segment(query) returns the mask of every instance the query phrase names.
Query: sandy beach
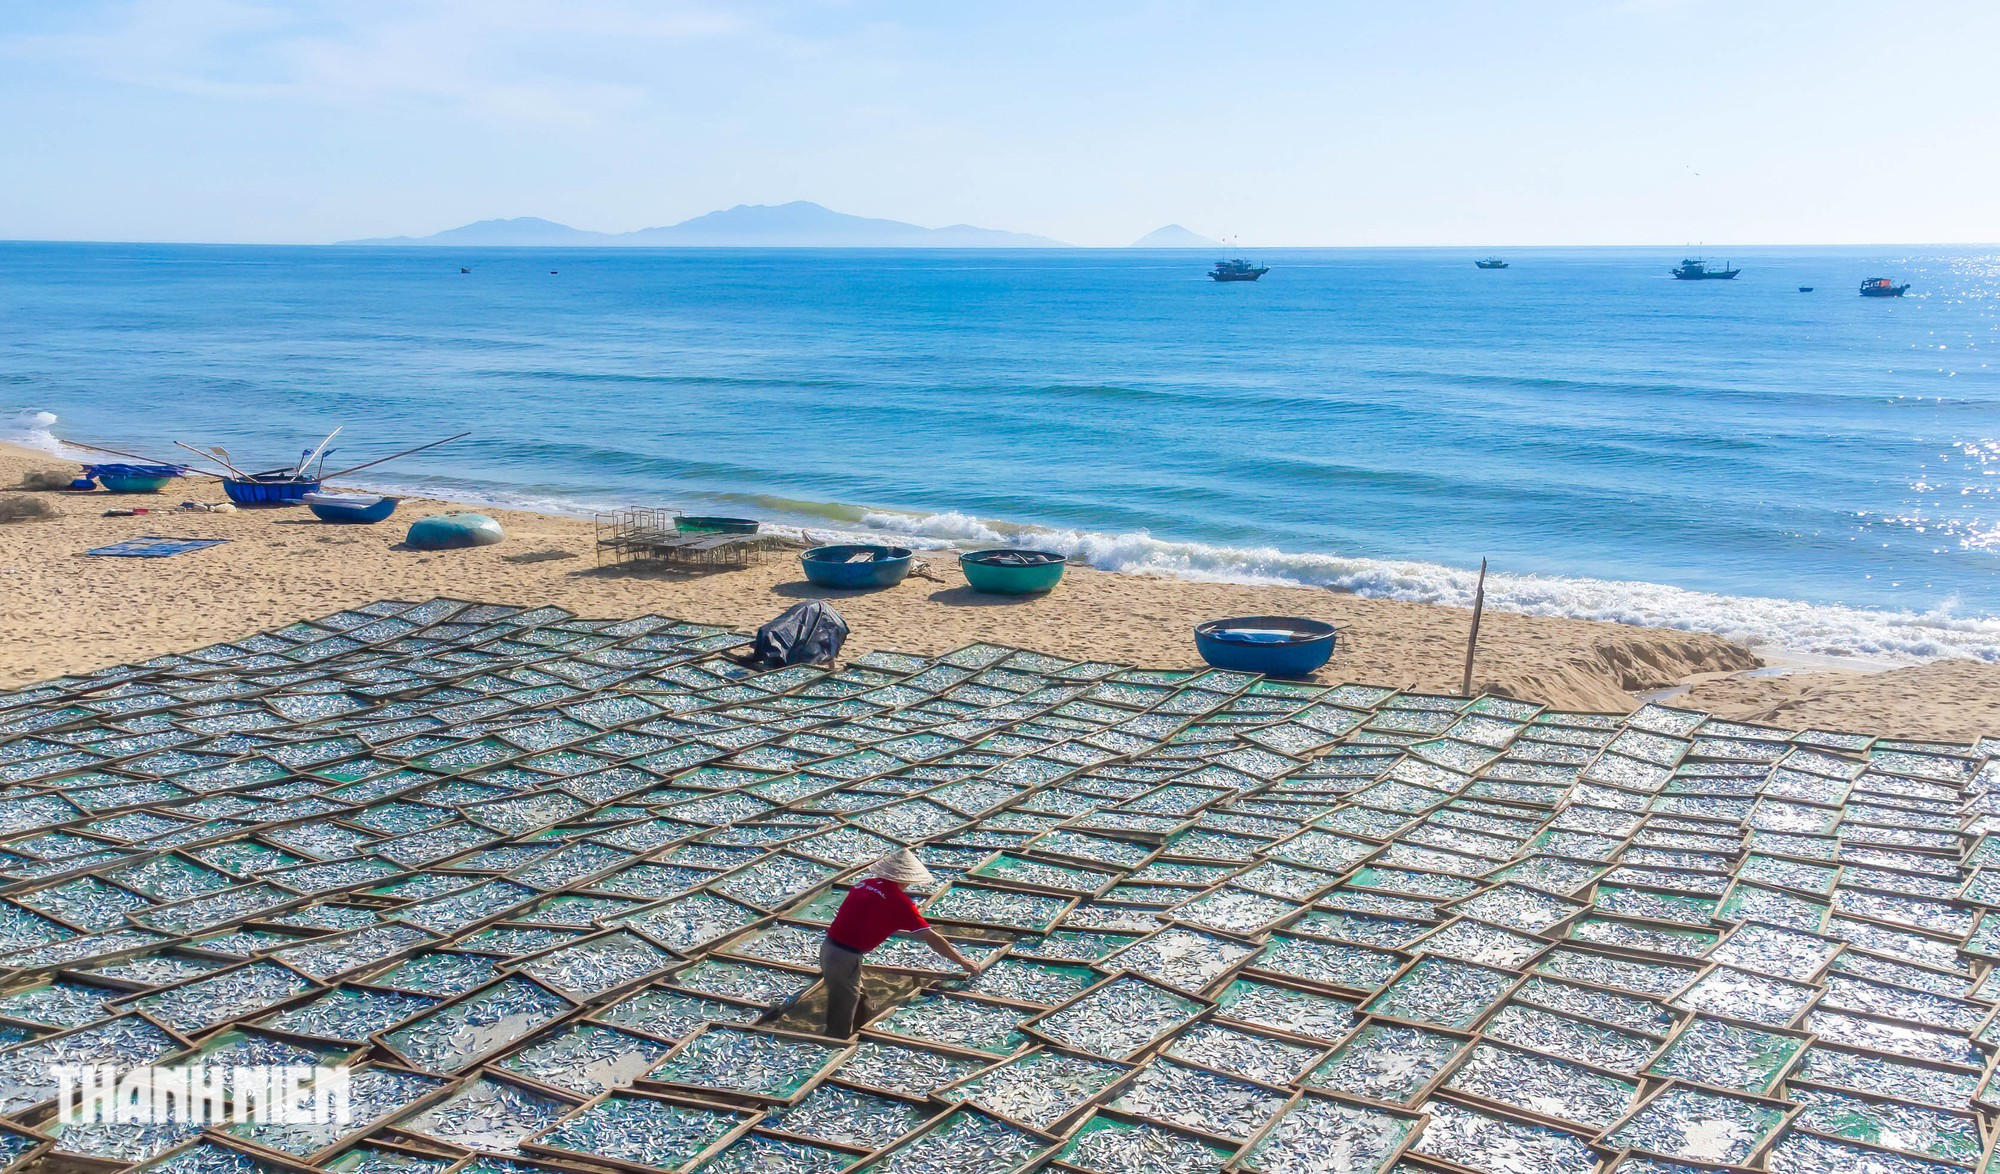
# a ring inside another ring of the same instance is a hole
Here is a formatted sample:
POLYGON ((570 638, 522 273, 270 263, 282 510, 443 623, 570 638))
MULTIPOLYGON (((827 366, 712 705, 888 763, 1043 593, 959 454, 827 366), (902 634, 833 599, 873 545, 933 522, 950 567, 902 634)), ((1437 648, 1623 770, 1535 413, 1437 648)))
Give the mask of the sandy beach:
MULTIPOLYGON (((407 498, 392 521, 373 527, 325 526, 302 509, 246 510, 228 514, 177 511, 179 501, 223 501, 218 483, 189 478, 156 498, 37 491, 54 516, 0 526, 0 685, 12 686, 211 643, 377 599, 444 596, 525 604, 557 604, 585 615, 626 616, 649 613, 752 628, 801 598, 828 595, 851 624, 850 653, 887 649, 933 654, 979 639, 1077 657, 1168 667, 1196 665, 1190 629, 1204 619, 1243 614, 1302 614, 1340 626, 1338 653, 1319 677, 1454 693, 1460 684, 1469 611, 1303 588, 1229 585, 1101 573, 1077 566, 1049 596, 1016 600, 971 593, 949 554, 931 556, 927 574, 880 593, 848 595, 809 588, 789 554, 743 570, 688 574, 596 563, 592 523, 575 518, 491 510, 509 535, 499 546, 434 554, 398 549, 410 521, 452 506, 407 498), (222 538, 226 544, 165 560, 84 558, 85 550, 142 535, 222 538), (138 506, 155 511, 138 517, 104 517, 106 509, 138 506)), ((1756 653, 1717 637, 1670 630, 1488 612, 1481 633, 1474 689, 1575 709, 1625 712, 1639 703, 1636 694, 1691 684, 1671 702, 1746 721, 1956 740, 2000 733, 2000 666, 1955 660, 1882 672, 1802 671, 1773 675, 1756 653)), ((73 465, 42 452, 0 444, 0 486, 16 486, 33 469, 73 472, 73 465)))

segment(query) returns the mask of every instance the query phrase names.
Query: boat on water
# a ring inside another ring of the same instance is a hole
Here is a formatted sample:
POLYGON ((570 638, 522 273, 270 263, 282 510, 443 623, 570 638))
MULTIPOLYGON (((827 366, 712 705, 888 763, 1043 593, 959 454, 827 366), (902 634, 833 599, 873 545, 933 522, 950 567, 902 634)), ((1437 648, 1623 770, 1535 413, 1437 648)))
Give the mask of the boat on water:
POLYGON ((1892 278, 1876 277, 1865 280, 1860 287, 1860 295, 1866 297, 1902 297, 1910 287, 1907 283, 1899 285, 1893 284, 1892 278))
POLYGON ((1729 280, 1738 276, 1740 269, 1724 266, 1712 269, 1705 260, 1693 258, 1683 259, 1682 265, 1671 270, 1672 276, 1680 280, 1729 280))
POLYGON ((1208 275, 1216 282, 1255 281, 1269 271, 1268 267, 1255 265, 1251 262, 1240 258, 1216 262, 1208 275))
POLYGON ((1475 261, 1475 266, 1481 270, 1496 269, 1505 269, 1509 267, 1509 261, 1496 257, 1490 257, 1485 259, 1475 261))

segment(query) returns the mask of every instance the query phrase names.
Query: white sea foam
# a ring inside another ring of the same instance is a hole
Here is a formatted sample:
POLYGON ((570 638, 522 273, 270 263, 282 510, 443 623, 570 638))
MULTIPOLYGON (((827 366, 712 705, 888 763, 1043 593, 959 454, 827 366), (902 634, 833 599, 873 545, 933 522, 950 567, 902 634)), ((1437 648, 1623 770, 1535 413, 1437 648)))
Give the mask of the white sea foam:
POLYGON ((51 431, 59 418, 54 412, 30 409, 14 412, 0 418, 0 440, 58 455, 64 455, 61 441, 51 431))
POLYGON ((991 544, 1005 544, 1007 539, 1001 532, 977 518, 955 511, 920 516, 882 511, 868 511, 861 518, 862 526, 906 537, 940 539, 950 542, 965 542, 991 544))
MULTIPOLYGON (((1952 657, 2000 662, 2000 618, 1953 615, 1949 608, 1922 613, 1877 610, 1773 598, 1725 595, 1651 583, 1587 578, 1493 573, 1487 579, 1486 604, 1495 610, 1714 633, 1739 642, 1810 655, 1909 663, 1952 657)), ((1472 605, 1477 572, 1437 564, 1283 552, 1271 547, 1238 547, 1160 540, 1143 533, 1113 534, 1027 527, 1003 537, 1007 544, 1057 551, 1102 570, 1131 574, 1230 583, 1324 587, 1370 597, 1463 607, 1472 605)), ((998 532, 960 514, 922 516, 871 513, 864 523, 892 535, 926 536, 983 528, 982 542, 1003 538, 998 532)))

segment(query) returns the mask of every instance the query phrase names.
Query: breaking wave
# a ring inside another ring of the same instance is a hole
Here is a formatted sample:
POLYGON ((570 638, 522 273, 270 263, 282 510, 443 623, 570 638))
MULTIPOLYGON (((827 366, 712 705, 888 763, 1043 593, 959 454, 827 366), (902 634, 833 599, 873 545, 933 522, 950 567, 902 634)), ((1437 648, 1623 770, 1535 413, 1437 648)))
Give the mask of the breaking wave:
MULTIPOLYGON (((1718 594, 1653 583, 1590 578, 1492 573, 1486 581, 1486 606, 1508 612, 1712 633, 1742 643, 1804 654, 1911 663, 1951 657, 2000 663, 2000 618, 1956 615, 1949 607, 1923 612, 1878 610, 1784 599, 1718 594)), ((1470 608, 1477 580, 1477 572, 1438 564, 1286 552, 1270 547, 1242 547, 1162 540, 1143 533, 1114 534, 1034 527, 998 527, 959 513, 912 515, 877 511, 862 516, 865 527, 928 546, 986 543, 1050 549, 1104 571, 1199 581, 1327 588, 1368 597, 1470 608)))

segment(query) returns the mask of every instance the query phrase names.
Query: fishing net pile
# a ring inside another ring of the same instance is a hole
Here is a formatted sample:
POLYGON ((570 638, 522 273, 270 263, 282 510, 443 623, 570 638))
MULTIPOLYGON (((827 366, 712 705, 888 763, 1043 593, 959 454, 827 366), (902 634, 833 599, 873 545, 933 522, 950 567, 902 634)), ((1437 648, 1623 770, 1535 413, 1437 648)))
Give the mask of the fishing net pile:
POLYGON ((654 616, 622 621, 443 600, 376 603, 224 644, 0 695, 0 1167, 190 1174, 537 1174, 575 1171, 962 1174, 1021 1170, 1326 1172, 1952 1174, 1990 1160, 2000 947, 2000 740, 1947 746, 1737 724, 1658 704, 1629 715, 1554 712, 1526 702, 1085 663, 984 643, 934 657, 875 651, 841 666, 750 671, 723 657, 748 635, 654 616), (51 1121, 56 1064, 346 1067, 352 1108, 345 1123, 51 1121), (908 981, 853 1042, 811 1035, 818 944, 851 879, 909 844, 942 882, 919 900, 979 969, 962 982, 921 944, 896 939, 869 960, 908 981))

